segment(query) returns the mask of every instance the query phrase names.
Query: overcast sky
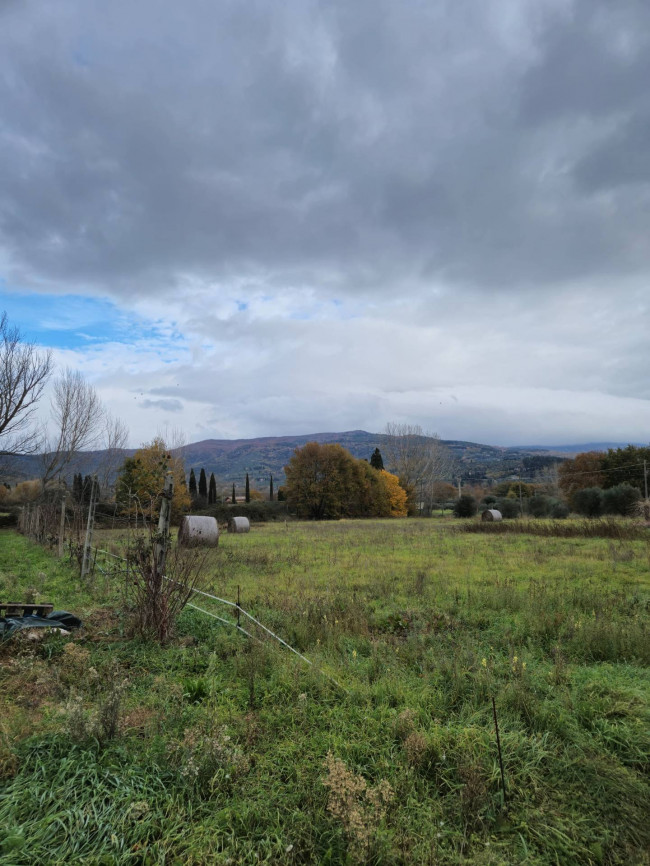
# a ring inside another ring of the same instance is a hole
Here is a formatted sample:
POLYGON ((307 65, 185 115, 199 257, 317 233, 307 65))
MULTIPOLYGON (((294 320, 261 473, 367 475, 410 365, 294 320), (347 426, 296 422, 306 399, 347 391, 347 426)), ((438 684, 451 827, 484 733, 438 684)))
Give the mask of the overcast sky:
POLYGON ((112 411, 125 418, 136 446, 165 426, 184 429, 188 440, 383 428, 388 420, 418 424, 444 437, 504 444, 650 440, 650 86, 650 3, 646 0, 281 0, 185 0, 180 4, 146 0, 0 0, 0 305, 27 336, 54 348, 58 363, 82 369, 112 411))

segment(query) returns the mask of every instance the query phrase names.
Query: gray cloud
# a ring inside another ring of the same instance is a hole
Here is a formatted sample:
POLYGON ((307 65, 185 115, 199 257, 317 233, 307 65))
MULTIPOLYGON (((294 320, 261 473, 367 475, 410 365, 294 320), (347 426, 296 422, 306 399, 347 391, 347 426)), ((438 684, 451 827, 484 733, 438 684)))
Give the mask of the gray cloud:
MULTIPOLYGON (((5 10, 0 44, 5 71, 0 86, 7 121, 3 129, 1 238, 11 280, 53 285, 64 281, 121 294, 173 291, 187 276, 223 280, 246 273, 282 284, 296 279, 339 291, 392 291, 407 270, 423 289, 436 277, 457 285, 521 286, 574 278, 607 268, 614 273, 628 269, 633 240, 647 229, 647 209, 637 200, 619 211, 621 227, 612 234, 609 216, 591 208, 567 168, 582 163, 581 176, 608 172, 607 154, 588 156, 621 113, 649 104, 650 55, 638 32, 650 15, 643 3, 579 2, 566 13, 551 3, 524 3, 515 17, 511 4, 450 3, 411 6, 390 0, 357 3, 209 4, 194 0, 161 16, 152 3, 114 3, 102 9, 67 0, 53 9, 43 2, 5 10), (573 128, 580 116, 594 117, 594 130, 573 128)), ((647 254, 636 253, 636 266, 647 265, 647 254)))
POLYGON ((157 400, 145 399, 139 402, 139 407, 147 409, 161 409, 168 412, 179 412, 183 410, 183 403, 177 399, 163 399, 157 400))
POLYGON ((399 409, 417 414, 417 398, 401 403, 400 394, 424 394, 433 412, 438 388, 481 388, 496 380, 513 388, 570 389, 622 398, 647 397, 647 276, 650 269, 649 229, 650 6, 643 0, 497 0, 446 0, 408 5, 394 0, 250 2, 195 0, 162 8, 151 0, 87 5, 78 0, 6 4, 0 12, 0 188, 0 273, 11 287, 111 295, 122 306, 177 325, 193 346, 193 359, 158 390, 124 375, 123 386, 163 397, 139 404, 150 411, 181 411, 177 395, 204 405, 199 426, 245 417, 314 419, 343 391, 340 422, 357 427, 355 412, 388 420, 399 409))

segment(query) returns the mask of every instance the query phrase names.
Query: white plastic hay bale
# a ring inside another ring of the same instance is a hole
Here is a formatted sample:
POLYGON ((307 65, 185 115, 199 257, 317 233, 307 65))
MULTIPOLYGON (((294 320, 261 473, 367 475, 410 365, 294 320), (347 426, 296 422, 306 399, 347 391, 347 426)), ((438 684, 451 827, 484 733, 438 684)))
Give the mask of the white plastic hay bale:
POLYGON ((502 521, 502 516, 501 512, 495 509, 486 509, 482 515, 482 520, 491 522, 494 521, 502 521))
POLYGON ((182 521, 178 537, 179 545, 184 547, 197 546, 216 547, 218 544, 219 532, 217 520, 213 517, 205 516, 185 516, 182 521))
POLYGON ((243 516, 237 516, 230 519, 228 523, 228 532, 233 533, 246 533, 250 531, 250 523, 248 518, 243 516))

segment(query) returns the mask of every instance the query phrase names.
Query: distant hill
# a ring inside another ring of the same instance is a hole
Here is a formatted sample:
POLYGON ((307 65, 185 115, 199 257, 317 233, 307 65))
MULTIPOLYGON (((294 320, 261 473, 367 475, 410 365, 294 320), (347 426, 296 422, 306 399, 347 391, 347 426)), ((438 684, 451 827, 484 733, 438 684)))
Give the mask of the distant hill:
POLYGON ((627 442, 623 443, 619 442, 594 442, 575 445, 558 445, 536 446, 520 446, 520 450, 524 451, 541 450, 551 453, 566 455, 581 453, 591 451, 606 451, 609 449, 625 448, 630 444, 640 447, 646 447, 648 443, 643 443, 635 442, 631 443, 627 442))
MULTIPOLYGON (((294 436, 282 436, 227 440, 208 439, 185 446, 183 452, 187 471, 205 469, 208 476, 212 471, 218 480, 225 484, 243 484, 247 472, 254 486, 265 489, 272 473, 276 488, 285 481, 284 468, 295 450, 311 441, 322 443, 339 443, 356 457, 369 459, 376 446, 383 450, 386 438, 385 434, 356 430, 344 432, 328 432, 294 436)), ((459 476, 465 483, 480 482, 488 479, 499 480, 521 473, 522 479, 532 480, 536 471, 571 454, 591 450, 605 450, 610 447, 624 447, 617 443, 590 443, 562 446, 532 446, 502 447, 457 440, 445 440, 444 444, 450 449, 456 460, 455 482, 459 476)), ((5 475, 11 483, 29 478, 39 477, 39 457, 23 457, 13 461, 5 475)), ((92 474, 100 463, 102 452, 84 452, 70 473, 92 474)), ((135 448, 122 451, 124 459, 135 454, 135 448)))

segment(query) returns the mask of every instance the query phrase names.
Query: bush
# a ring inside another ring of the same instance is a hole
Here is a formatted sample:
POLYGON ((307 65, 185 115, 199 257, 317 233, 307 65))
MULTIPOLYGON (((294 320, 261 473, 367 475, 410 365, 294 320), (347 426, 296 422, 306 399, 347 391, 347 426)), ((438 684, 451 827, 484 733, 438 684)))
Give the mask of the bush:
POLYGON ((500 511, 504 519, 510 519, 519 518, 521 511, 519 501, 511 498, 502 498, 497 500, 495 505, 496 509, 500 511))
POLYGON ((549 497, 542 495, 529 498, 527 505, 528 512, 532 517, 541 518, 549 516, 551 509, 552 501, 549 497))
POLYGON ((603 493, 603 512, 606 514, 613 514, 627 516, 635 513, 637 504, 641 498, 640 492, 637 488, 626 483, 623 483, 605 490, 603 493))
POLYGON ((227 504, 218 504, 193 512, 197 514, 215 517, 219 523, 224 523, 236 516, 243 516, 248 518, 251 523, 271 521, 280 519, 285 520, 288 515, 287 503, 283 501, 252 501, 248 503, 240 503, 234 506, 227 504))
POLYGON ((550 516, 554 519, 566 519, 570 512, 569 507, 562 501, 558 499, 553 499, 550 511, 550 516))
POLYGON ((455 502, 453 512, 455 517, 471 517, 477 514, 477 503, 475 498, 468 494, 464 494, 455 502))
POLYGON ((597 487, 592 487, 579 490, 574 493, 571 498, 571 505, 573 510, 582 516, 591 517, 599 517, 603 512, 603 492, 601 488, 597 487))

